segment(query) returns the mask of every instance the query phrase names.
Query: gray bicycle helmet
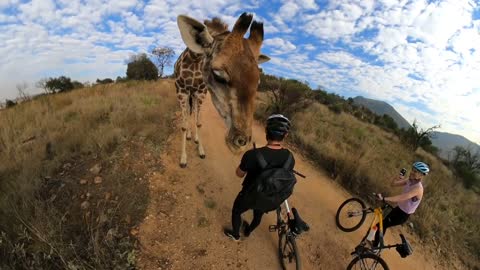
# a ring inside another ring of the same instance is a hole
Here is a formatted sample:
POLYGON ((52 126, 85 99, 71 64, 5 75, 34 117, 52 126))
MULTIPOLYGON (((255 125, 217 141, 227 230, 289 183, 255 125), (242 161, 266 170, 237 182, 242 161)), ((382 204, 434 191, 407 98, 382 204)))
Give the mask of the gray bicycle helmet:
POLYGON ((266 125, 266 130, 267 132, 276 134, 280 135, 284 135, 289 132, 291 124, 290 120, 288 118, 281 114, 273 114, 267 118, 266 125))

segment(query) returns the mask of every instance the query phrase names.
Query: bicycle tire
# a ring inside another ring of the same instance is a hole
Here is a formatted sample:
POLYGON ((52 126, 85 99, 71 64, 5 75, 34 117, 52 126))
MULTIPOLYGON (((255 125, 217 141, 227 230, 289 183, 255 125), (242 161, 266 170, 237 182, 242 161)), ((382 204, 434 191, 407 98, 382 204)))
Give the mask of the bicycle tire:
POLYGON ((301 263, 299 254, 297 246, 295 240, 295 238, 291 236, 287 233, 279 234, 279 257, 281 265, 283 270, 288 270, 292 269, 301 270, 301 263))
POLYGON ((386 262, 380 257, 374 254, 369 253, 365 253, 358 256, 356 256, 350 263, 347 267, 347 270, 355 270, 359 269, 362 270, 366 269, 371 270, 389 270, 389 268, 386 262), (362 267, 362 261, 363 263, 365 259, 372 259, 375 264, 374 266, 372 263, 372 267, 368 267, 368 268, 364 267, 364 263, 362 267), (360 263, 360 268, 354 267, 356 268, 352 268, 358 263, 360 263))
POLYGON ((366 218, 367 212, 363 211, 366 207, 365 203, 360 199, 356 198, 350 198, 343 202, 338 209, 336 215, 335 220, 336 218, 336 224, 339 229, 345 232, 351 232, 356 230, 361 227, 361 226, 364 222, 366 218), (341 220, 341 213, 342 209, 349 205, 353 205, 357 203, 360 204, 362 209, 362 215, 361 218, 357 224, 353 226, 349 226, 343 222, 341 220))

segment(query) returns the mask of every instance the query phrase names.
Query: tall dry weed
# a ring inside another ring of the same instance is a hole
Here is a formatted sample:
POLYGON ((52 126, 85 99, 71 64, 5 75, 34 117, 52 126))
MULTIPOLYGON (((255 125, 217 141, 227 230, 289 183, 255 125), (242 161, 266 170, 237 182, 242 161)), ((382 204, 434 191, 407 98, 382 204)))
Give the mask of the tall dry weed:
MULTIPOLYGON (((99 85, 70 92, 42 97, 0 112, 0 228, 0 269, 95 269, 132 268, 134 261, 134 240, 128 232, 133 223, 139 220, 148 201, 148 182, 132 180, 141 178, 142 170, 123 164, 126 155, 137 155, 136 160, 141 159, 144 151, 150 151, 159 156, 162 146, 172 129, 172 118, 176 101, 172 81, 161 80, 157 82, 129 82, 117 84, 99 85), (104 186, 93 188, 90 184, 82 186, 78 183, 81 177, 93 177, 88 173, 89 167, 98 163, 102 165, 104 186), (87 212, 79 205, 83 200, 92 203, 87 212), (138 145, 152 145, 153 149, 144 149, 138 145), (134 144, 137 140, 143 144, 134 144)), ((150 166, 159 166, 155 158, 150 166)))

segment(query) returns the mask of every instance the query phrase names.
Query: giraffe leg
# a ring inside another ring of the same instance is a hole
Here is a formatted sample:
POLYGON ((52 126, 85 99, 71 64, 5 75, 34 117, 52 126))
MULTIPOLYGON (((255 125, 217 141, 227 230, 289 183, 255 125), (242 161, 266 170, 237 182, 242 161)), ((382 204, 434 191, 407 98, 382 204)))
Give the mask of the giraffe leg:
MULTIPOLYGON (((187 107, 187 113, 186 111, 187 118, 186 135, 186 140, 190 141, 192 137, 191 127, 190 122, 192 110, 191 104, 189 103, 193 101, 188 100, 187 107)), ((189 96, 191 97, 186 97, 189 99, 194 97, 189 96)))
POLYGON ((179 93, 178 96, 182 114, 182 128, 181 126, 182 134, 182 145, 180 163, 180 167, 184 169, 187 165, 186 144, 187 131, 189 124, 188 126, 189 113, 188 94, 183 93, 179 93))
POLYGON ((204 97, 199 95, 198 97, 197 95, 194 101, 195 124, 195 141, 198 145, 198 149, 200 158, 205 158, 205 152, 202 144, 200 138, 199 134, 201 126, 201 116, 200 112, 201 112, 200 108, 201 108, 202 101, 204 97))

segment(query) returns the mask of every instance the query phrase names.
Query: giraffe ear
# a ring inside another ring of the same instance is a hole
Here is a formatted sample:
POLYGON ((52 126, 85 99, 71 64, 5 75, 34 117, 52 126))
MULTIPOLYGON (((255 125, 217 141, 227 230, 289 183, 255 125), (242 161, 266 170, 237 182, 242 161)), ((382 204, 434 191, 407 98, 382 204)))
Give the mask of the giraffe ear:
POLYGON ((259 65, 260 64, 261 64, 269 61, 270 59, 271 58, 265 55, 261 54, 260 54, 257 61, 259 65))
POLYGON ((206 48, 209 48, 213 41, 213 38, 208 31, 207 27, 203 24, 192 18, 184 15, 179 15, 177 18, 177 22, 181 35, 182 39, 188 48, 196 53, 204 54, 206 48))

